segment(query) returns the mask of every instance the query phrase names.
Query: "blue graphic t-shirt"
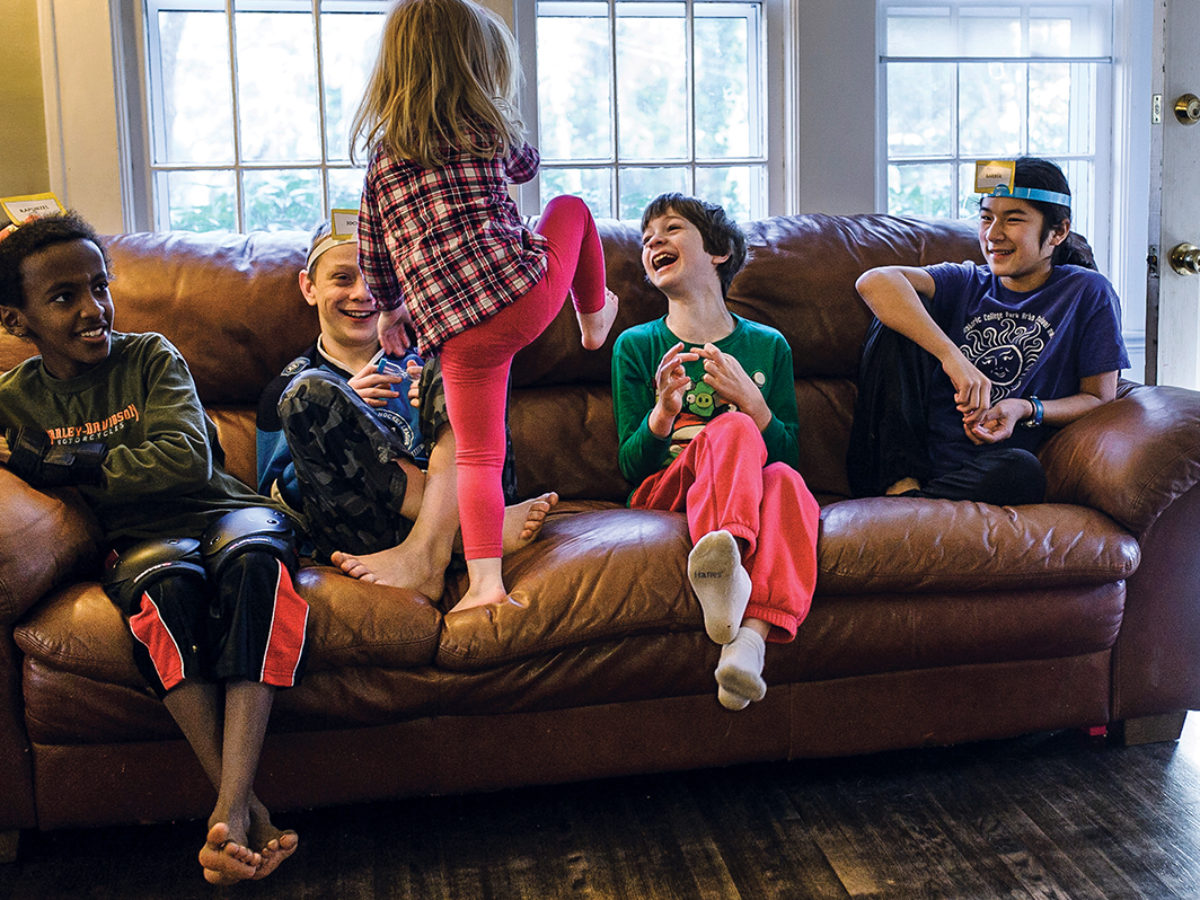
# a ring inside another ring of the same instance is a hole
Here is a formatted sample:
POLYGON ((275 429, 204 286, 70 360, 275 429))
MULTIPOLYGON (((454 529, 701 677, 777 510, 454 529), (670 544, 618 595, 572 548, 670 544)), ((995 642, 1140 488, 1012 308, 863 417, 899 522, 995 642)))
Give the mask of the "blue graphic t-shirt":
MULTIPOLYGON (((987 267, 970 263, 933 265, 927 269, 936 284, 930 314, 966 357, 992 381, 992 404, 1009 397, 1055 399, 1078 393, 1081 379, 1130 366, 1121 334, 1119 301, 1107 278, 1093 270, 1071 265, 1055 266, 1047 282, 1031 292, 1018 292, 1006 289, 987 267)), ((953 387, 948 377, 935 378, 929 394, 930 451, 936 476, 959 468, 972 454, 996 445, 975 446, 964 434, 961 415, 955 408, 953 387)), ((1004 445, 1034 450, 1046 436, 1046 429, 1017 428, 1004 445)))

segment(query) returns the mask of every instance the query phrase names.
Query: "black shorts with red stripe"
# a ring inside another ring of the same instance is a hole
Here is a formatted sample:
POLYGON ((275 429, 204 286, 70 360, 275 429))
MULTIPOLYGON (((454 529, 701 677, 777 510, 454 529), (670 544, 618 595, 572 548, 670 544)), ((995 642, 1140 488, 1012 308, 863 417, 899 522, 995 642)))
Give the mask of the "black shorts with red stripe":
POLYGON ((123 610, 134 638, 134 661, 160 698, 186 678, 212 682, 253 681, 284 688, 299 684, 306 655, 306 630, 309 608, 294 588, 288 569, 270 552, 249 550, 226 562, 219 579, 188 572, 163 577, 132 600, 133 608, 123 610))

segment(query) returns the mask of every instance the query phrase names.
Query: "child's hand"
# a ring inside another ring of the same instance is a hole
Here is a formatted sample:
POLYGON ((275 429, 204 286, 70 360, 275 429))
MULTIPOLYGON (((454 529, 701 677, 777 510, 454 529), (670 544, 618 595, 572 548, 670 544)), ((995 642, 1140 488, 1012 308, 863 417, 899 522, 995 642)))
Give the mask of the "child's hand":
POLYGON ((956 408, 963 417, 964 425, 968 427, 975 425, 991 406, 991 381, 959 352, 955 357, 943 363, 943 369, 954 385, 956 408))
POLYGON ((400 393, 392 386, 404 380, 405 376, 382 373, 378 372, 375 363, 368 363, 348 381, 349 386, 370 406, 378 408, 386 406, 389 400, 399 397, 400 393))
POLYGON ((693 347, 695 354, 704 360, 705 375, 702 380, 712 387, 720 399, 735 406, 741 411, 752 417, 761 430, 766 428, 773 417, 760 388, 746 372, 737 358, 721 351, 711 343, 707 343, 702 347, 693 347))
POLYGON ((409 378, 408 398, 412 407, 419 408, 420 404, 419 399, 419 383, 423 369, 423 365, 411 359, 408 362, 406 371, 409 378))
POLYGON ((406 308, 402 305, 389 311, 381 308, 377 326, 380 343, 386 352, 395 357, 402 357, 411 345, 408 329, 412 327, 412 320, 406 308))
POLYGON ((1015 426, 1025 413, 1025 402, 1016 398, 1009 398, 999 402, 984 413, 977 422, 972 425, 964 424, 964 429, 968 438, 976 445, 998 443, 1011 437, 1015 426))
POLYGON ((0 433, 0 464, 6 464, 11 456, 11 451, 8 444, 6 436, 2 433, 0 433))
POLYGON ((691 386, 691 381, 684 368, 684 363, 698 359, 696 352, 683 352, 683 342, 678 342, 664 354, 656 371, 655 378, 656 404, 651 413, 649 424, 652 432, 661 438, 669 436, 675 419, 681 412, 684 392, 691 386))

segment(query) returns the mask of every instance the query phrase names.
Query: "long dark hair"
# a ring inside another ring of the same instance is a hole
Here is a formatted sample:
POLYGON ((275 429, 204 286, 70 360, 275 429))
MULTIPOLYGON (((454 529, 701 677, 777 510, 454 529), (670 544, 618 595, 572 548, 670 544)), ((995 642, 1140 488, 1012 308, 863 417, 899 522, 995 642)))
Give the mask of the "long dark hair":
MULTIPOLYGON (((1020 157, 1015 162, 1014 187, 1042 189, 1071 196, 1069 184, 1061 168, 1052 161, 1034 157, 1020 157)), ((1091 248, 1085 238, 1074 231, 1070 231, 1067 236, 1055 249, 1051 259, 1052 265, 1071 264, 1093 269, 1097 268, 1091 248)), ((1070 206, 1039 200, 1022 198, 1042 214, 1044 220, 1039 240, 1044 243, 1051 231, 1072 218, 1070 206)))

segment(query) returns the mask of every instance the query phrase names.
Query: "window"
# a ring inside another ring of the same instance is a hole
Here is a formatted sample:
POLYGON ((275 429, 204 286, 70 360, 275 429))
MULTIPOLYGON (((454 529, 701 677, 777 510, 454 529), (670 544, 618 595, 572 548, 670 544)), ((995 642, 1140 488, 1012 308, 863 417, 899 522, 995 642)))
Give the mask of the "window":
POLYGON ((886 210, 893 214, 974 217, 973 173, 975 160, 1034 155, 1052 159, 1064 168, 1074 196, 1073 227, 1090 240, 1099 260, 1107 260, 1112 180, 1110 152, 1113 6, 1111 0, 1060 0, 1048 3, 1010 3, 982 0, 880 0, 880 82, 884 114, 886 210))
POLYGON ((769 214, 771 191, 780 191, 781 160, 770 162, 768 124, 767 108, 777 108, 768 95, 767 26, 772 4, 767 0, 712 2, 705 0, 533 0, 517 4, 517 28, 528 73, 530 55, 536 55, 536 77, 527 78, 523 107, 530 130, 536 132, 542 163, 538 180, 521 193, 525 211, 535 213, 553 196, 569 192, 583 197, 596 216, 636 219, 652 197, 666 191, 679 191, 721 203, 735 219, 757 218, 769 214))
POLYGON ((149 165, 155 229, 213 230, 306 229, 327 216, 329 208, 358 206, 363 173, 349 164, 348 130, 374 59, 387 2, 383 0, 144 0, 145 53, 148 82, 149 165))

